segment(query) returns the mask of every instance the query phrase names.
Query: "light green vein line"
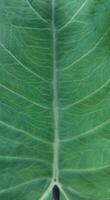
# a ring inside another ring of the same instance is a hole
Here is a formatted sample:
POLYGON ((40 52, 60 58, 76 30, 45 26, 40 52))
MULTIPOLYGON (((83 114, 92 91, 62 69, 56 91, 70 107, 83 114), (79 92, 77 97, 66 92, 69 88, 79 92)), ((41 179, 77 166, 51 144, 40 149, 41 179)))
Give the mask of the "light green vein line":
POLYGON ((70 200, 69 199, 67 195, 60 184, 58 184, 58 186, 59 188, 66 200, 70 200))
POLYGON ((48 164, 50 166, 52 165, 50 163, 45 161, 41 159, 38 159, 29 157, 25 157, 11 156, 5 156, 7 155, 1 156, 0 154, 0 160, 19 160, 26 161, 24 160, 29 161, 34 161, 48 164))
POLYGON ((53 109, 54 125, 54 150, 53 148, 54 154, 53 171, 53 176, 54 180, 58 181, 59 177, 59 129, 58 131, 59 127, 57 126, 59 126, 58 122, 59 120, 58 100, 58 96, 57 81, 57 63, 56 46, 57 39, 56 34, 55 17, 55 0, 52 0, 52 28, 53 44, 53 109))
POLYGON ((3 45, 1 41, 0 40, 0 45, 12 58, 19 64, 27 71, 35 76, 41 80, 47 83, 50 81, 47 80, 43 77, 34 72, 22 63, 14 54, 3 45))
POLYGON ((34 183, 41 180, 50 179, 46 177, 41 177, 43 178, 39 178, 33 179, 29 181, 16 185, 17 186, 9 187, 10 188, 0 190, 0 194, 5 193, 12 191, 13 191, 20 188, 21 187, 28 185, 31 185, 29 184, 34 183))
POLYGON ((58 70, 60 71, 64 71, 69 69, 75 65, 77 63, 81 61, 88 56, 93 52, 94 52, 94 51, 100 44, 109 32, 110 31, 110 27, 103 35, 96 43, 92 48, 79 58, 72 63, 65 67, 65 68, 58 70))
POLYGON ((24 134, 28 136, 29 137, 30 137, 35 140, 49 145, 49 144, 52 145, 52 143, 47 141, 41 140, 43 139, 37 138, 37 137, 32 135, 26 131, 23 130, 15 127, 14 126, 0 120, 0 124, 4 125, 4 126, 8 127, 8 128, 13 130, 24 134))
POLYGON ((32 10, 37 16, 38 18, 39 16, 39 20, 40 18, 43 22, 48 23, 48 21, 41 16, 37 11, 36 9, 35 11, 35 9, 31 4, 29 0, 26 0, 27 3, 32 10))
POLYGON ((41 30, 45 31, 43 30, 48 30, 49 32, 50 28, 42 28, 36 27, 22 26, 18 25, 18 26, 14 24, 12 24, 13 27, 18 29, 22 29, 26 30, 24 29, 31 30, 39 30, 43 31, 41 30))
POLYGON ((50 192, 51 192, 52 188, 53 185, 51 183, 49 186, 40 198, 39 200, 46 200, 46 197, 48 197, 50 192))
POLYGON ((110 123, 110 119, 109 119, 104 122, 91 129, 87 131, 82 133, 79 135, 66 139, 63 139, 59 141, 61 142, 69 142, 77 140, 82 138, 83 137, 90 135, 92 133, 96 134, 96 131, 102 128, 110 123))
MULTIPOLYGON (((0 155, 0 159, 9 159, 22 160, 31 160, 44 163, 45 165, 45 163, 51 166, 52 164, 42 159, 38 159, 31 157, 33 158, 27 157, 21 157, 15 156, 11 156, 3 155, 5 156, 1 155, 3 156, 0 155)), ((28 146, 23 144, 23 143, 18 142, 14 140, 7 138, 3 137, 5 136, 0 136, 0 138, 6 140, 10 142, 13 142, 18 145, 22 145, 27 148, 30 149, 30 148, 29 144, 28 146)), ((48 144, 49 146, 49 143, 48 144)))
POLYGON ((60 31, 67 27, 70 23, 72 23, 75 18, 76 16, 77 18, 77 16, 84 7, 86 4, 88 0, 85 0, 84 2, 76 12, 66 24, 62 26, 59 30, 60 31))
POLYGON ((66 110, 74 106, 79 104, 80 103, 81 103, 94 95, 95 95, 103 89, 110 83, 110 79, 108 79, 103 85, 88 95, 77 101, 62 108, 59 109, 64 110, 66 110))
MULTIPOLYGON (((13 143, 19 145, 23 145, 24 147, 24 144, 17 141, 13 139, 7 138, 7 135, 6 137, 1 135, 0 135, 0 142, 2 140, 6 141, 5 140, 9 142, 7 143, 13 143)), ((26 147, 28 147, 27 145, 26 147)))
POLYGON ((64 172, 65 174, 65 172, 70 173, 90 173, 104 170, 108 169, 106 170, 110 169, 110 165, 103 165, 105 166, 101 166, 94 168, 86 168, 82 169, 84 168, 74 169, 60 169, 60 172, 64 172))
POLYGON ((11 89, 10 89, 2 84, 0 82, 0 87, 5 88, 3 89, 7 90, 17 96, 23 99, 32 104, 45 109, 49 109, 49 108, 45 106, 35 102, 29 99, 22 95, 17 92, 16 92, 11 89))
MULTIPOLYGON (((71 192, 76 196, 82 199, 82 198, 86 200, 89 200, 90 198, 90 196, 84 195, 82 194, 78 191, 77 190, 70 187, 65 187, 67 190, 71 192)), ((95 200, 93 197, 92 200, 95 200)))

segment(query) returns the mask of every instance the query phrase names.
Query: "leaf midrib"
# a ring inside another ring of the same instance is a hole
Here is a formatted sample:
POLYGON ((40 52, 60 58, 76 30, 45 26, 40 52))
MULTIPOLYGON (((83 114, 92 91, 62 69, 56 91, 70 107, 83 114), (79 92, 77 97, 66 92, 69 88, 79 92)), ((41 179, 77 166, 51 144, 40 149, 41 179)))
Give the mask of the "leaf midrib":
POLYGON ((58 96, 57 79, 57 45, 56 47, 57 39, 56 33, 55 16, 55 0, 52 0, 52 25, 51 23, 52 27, 52 42, 53 50, 52 48, 53 58, 53 106, 52 104, 53 108, 53 112, 54 128, 54 146, 53 153, 54 151, 53 157, 54 155, 53 164, 53 180, 56 182, 58 182, 59 178, 59 122, 58 124, 59 118, 58 101, 58 96))

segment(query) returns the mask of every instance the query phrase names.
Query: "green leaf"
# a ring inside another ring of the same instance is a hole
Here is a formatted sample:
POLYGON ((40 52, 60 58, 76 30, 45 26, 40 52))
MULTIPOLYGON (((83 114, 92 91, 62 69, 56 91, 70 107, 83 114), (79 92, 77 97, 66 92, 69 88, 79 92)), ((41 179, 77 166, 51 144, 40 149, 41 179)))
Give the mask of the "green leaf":
POLYGON ((108 200, 110 197, 110 0, 26 0, 0 0, 0 200, 52 200, 52 188, 56 185, 60 191, 60 200, 108 200))

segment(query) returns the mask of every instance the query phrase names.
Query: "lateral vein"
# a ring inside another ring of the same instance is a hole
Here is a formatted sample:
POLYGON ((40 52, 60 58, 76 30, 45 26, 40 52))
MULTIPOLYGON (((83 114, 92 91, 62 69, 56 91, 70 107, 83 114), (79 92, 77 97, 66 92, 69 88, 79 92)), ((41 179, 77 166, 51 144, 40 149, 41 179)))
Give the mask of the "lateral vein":
POLYGON ((75 13, 68 22, 59 29, 59 32, 65 28, 71 23, 72 23, 75 18, 76 16, 77 18, 77 16, 84 7, 88 1, 89 0, 85 0, 83 4, 81 6, 75 13))
POLYGON ((32 10, 39 18, 40 19, 44 22, 48 24, 48 21, 41 16, 35 9, 31 4, 29 0, 27 0, 27 3, 32 10))
POLYGON ((0 119, 0 124, 4 125, 4 126, 8 127, 8 128, 18 132, 22 133, 27 136, 30 137, 35 140, 40 142, 45 143, 49 145, 50 144, 51 146, 51 143, 47 141, 45 141, 41 139, 36 136, 32 135, 28 132, 22 129, 15 127, 12 125, 5 122, 1 120, 0 119))
POLYGON ((32 183, 39 182, 37 181, 48 179, 45 177, 41 178, 43 177, 39 178, 36 178, 26 182, 18 184, 18 185, 10 187, 5 189, 1 189, 0 192, 0 194, 4 193, 18 189, 21 187, 32 184, 32 183))

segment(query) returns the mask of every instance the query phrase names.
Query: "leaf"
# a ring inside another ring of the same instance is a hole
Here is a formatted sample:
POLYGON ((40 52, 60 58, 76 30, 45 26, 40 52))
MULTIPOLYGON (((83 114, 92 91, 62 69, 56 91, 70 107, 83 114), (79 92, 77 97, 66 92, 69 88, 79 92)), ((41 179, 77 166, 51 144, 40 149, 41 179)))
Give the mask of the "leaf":
POLYGON ((57 198, 60 194, 60 200, 106 200, 110 198, 110 0, 44 0, 0 0, 0 199, 5 200, 48 200, 52 199, 52 192, 56 185, 58 194, 54 194, 53 198, 57 198))

